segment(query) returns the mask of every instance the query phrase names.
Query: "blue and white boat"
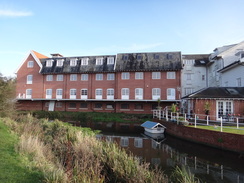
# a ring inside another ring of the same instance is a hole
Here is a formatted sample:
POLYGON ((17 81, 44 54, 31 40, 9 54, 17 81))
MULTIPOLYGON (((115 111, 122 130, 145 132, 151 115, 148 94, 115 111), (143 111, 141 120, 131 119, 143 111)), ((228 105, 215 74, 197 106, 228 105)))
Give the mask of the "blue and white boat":
POLYGON ((147 121, 142 124, 141 123, 142 128, 143 126, 145 131, 146 132, 154 134, 163 134, 166 128, 165 126, 159 123, 150 121, 147 121))

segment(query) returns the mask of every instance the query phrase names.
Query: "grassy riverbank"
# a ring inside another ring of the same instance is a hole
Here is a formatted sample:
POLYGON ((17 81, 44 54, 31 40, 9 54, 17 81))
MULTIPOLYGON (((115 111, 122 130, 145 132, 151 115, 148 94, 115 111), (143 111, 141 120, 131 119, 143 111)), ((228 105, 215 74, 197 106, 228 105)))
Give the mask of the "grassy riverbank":
POLYGON ((16 135, 10 132, 9 128, 0 120, 0 182, 3 183, 9 182, 14 183, 19 183, 24 182, 26 183, 41 182, 44 180, 44 176, 41 172, 34 169, 27 168, 31 163, 24 158, 24 156, 19 155, 15 150, 15 146, 18 142, 18 139, 16 135))
MULTIPOLYGON (((42 173, 36 174, 41 178, 42 175, 46 182, 121 182, 169 182, 162 172, 150 169, 148 164, 140 163, 138 159, 126 153, 123 149, 119 148, 116 144, 99 141, 95 138, 94 134, 91 130, 84 128, 77 128, 63 123, 59 121, 50 122, 44 119, 38 119, 34 118, 30 115, 27 115, 18 120, 17 122, 6 118, 0 119, 18 135, 19 139, 19 142, 16 135, 12 145, 12 149, 13 159, 17 158, 16 161, 22 164, 19 156, 14 150, 14 144, 18 144, 16 149, 23 157, 27 157, 24 161, 32 162, 27 165, 23 164, 23 168, 28 166, 29 168, 24 170, 27 174, 33 170, 37 170, 42 173)), ((19 174, 17 170, 13 170, 15 175, 19 174)), ((8 164, 4 166, 12 167, 13 166, 8 164)), ((38 180, 32 180, 31 182, 38 182, 38 180)), ((29 182, 27 181, 15 181, 18 182, 29 182)))

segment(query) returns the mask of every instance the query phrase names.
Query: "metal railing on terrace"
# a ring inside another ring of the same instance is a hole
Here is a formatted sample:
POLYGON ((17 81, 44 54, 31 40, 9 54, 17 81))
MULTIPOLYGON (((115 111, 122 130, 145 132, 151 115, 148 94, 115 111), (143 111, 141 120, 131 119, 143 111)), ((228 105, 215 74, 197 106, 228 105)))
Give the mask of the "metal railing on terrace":
POLYGON ((217 129, 221 132, 223 131, 223 128, 236 129, 240 130, 244 130, 244 116, 235 115, 231 114, 227 114, 216 116, 211 115, 193 114, 190 115, 185 113, 176 112, 174 113, 166 109, 163 110, 153 110, 153 118, 156 118, 160 120, 165 119, 163 120, 174 122, 180 125, 194 125, 195 129, 198 126, 212 126, 217 129))

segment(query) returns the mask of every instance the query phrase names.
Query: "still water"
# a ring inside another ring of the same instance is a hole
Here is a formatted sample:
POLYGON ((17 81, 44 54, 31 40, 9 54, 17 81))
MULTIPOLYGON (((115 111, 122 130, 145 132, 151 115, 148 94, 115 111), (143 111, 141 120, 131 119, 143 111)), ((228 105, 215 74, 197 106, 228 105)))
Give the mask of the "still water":
POLYGON ((170 175, 173 169, 177 165, 183 165, 193 173, 194 173, 196 177, 200 178, 201 182, 214 183, 220 182, 221 183, 244 183, 244 155, 239 154, 221 150, 178 139, 168 135, 161 137, 156 140, 151 138, 147 136, 143 133, 133 134, 129 134, 111 133, 105 132, 98 135, 98 138, 104 139, 110 142, 116 142, 122 147, 131 152, 140 159, 150 163, 154 165, 158 165, 163 169, 166 174, 170 175))

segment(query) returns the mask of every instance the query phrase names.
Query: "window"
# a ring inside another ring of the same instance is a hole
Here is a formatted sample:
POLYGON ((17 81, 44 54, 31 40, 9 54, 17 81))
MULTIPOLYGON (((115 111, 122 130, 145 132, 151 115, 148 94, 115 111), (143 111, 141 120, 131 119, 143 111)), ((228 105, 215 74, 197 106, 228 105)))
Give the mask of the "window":
POLYGON ((95 93, 96 95, 96 99, 102 99, 102 91, 103 93, 102 89, 96 89, 95 93))
POLYGON ((129 104, 125 103, 123 104, 121 104, 121 109, 129 109, 129 104))
POLYGON ((102 103, 95 103, 95 108, 100 109, 102 109, 102 103))
POLYGON ((141 138, 134 138, 134 146, 138 148, 142 148, 143 146, 143 139, 141 138))
POLYGON ((167 54, 167 59, 169 60, 173 58, 173 55, 171 54, 167 54))
POLYGON ((52 67, 53 63, 53 60, 47 60, 46 63, 46 67, 52 67))
POLYGON ((71 74, 70 77, 70 81, 77 81, 77 74, 71 74))
POLYGON ((56 89, 56 99, 62 99, 62 94, 63 96, 62 92, 63 94, 63 90, 61 89, 56 89))
POLYGON ((115 76, 115 74, 113 73, 108 73, 107 76, 107 80, 114 80, 115 76))
POLYGON ((114 99, 114 89, 107 89, 107 99, 114 99))
POLYGON ((96 80, 103 80, 103 74, 96 74, 96 80))
POLYGON ((52 97, 52 89, 46 89, 46 99, 51 99, 52 97))
POLYGON ((81 80, 83 81, 87 81, 88 79, 88 74, 81 74, 81 80))
POLYGON ((143 89, 141 88, 136 88, 135 91, 135 99, 143 99, 143 89))
POLYGON ((128 61, 128 55, 123 55, 122 58, 122 60, 126 61, 127 59, 128 61))
POLYGON ((114 104, 106 104, 106 109, 114 109, 114 104))
POLYGON ((175 79, 176 77, 176 76, 175 72, 167 72, 167 79, 175 79))
POLYGON ((96 58, 96 65, 103 65, 103 58, 96 58))
POLYGON ((135 72, 135 79, 143 79, 143 72, 135 72))
POLYGON ((76 99, 76 89, 70 89, 70 99, 76 99))
POLYGON ((153 88, 152 91, 152 98, 153 100, 157 100, 161 98, 161 89, 159 88, 153 88))
POLYGON ((130 73, 128 72, 122 72, 122 78, 123 80, 127 80, 130 79, 130 73))
POLYGON ((154 59, 159 59, 159 54, 154 54, 154 59))
POLYGON ((206 80, 205 79, 205 75, 202 75, 202 81, 206 80))
POLYGON ((137 60, 141 60, 142 59, 142 55, 137 55, 137 60))
POLYGON ((188 95, 194 92, 193 88, 185 88, 185 95, 188 95))
POLYGON ((88 97, 88 89, 81 89, 81 99, 87 99, 88 97))
POLYGON ((135 104, 135 109, 138 110, 142 110, 143 108, 143 104, 135 104))
POLYGON ((61 108, 62 106, 62 102, 56 102, 56 106, 57 108, 61 108))
POLYGON ((123 99, 129 99, 129 88, 122 88, 121 93, 122 96, 120 97, 123 99))
POLYGON ((86 102, 82 102, 81 104, 80 102, 80 108, 88 108, 88 106, 86 102))
POLYGON ((33 68, 34 66, 34 61, 28 61, 27 64, 27 68, 33 68))
POLYGON ((114 64, 114 57, 108 57, 107 60, 107 64, 114 64))
POLYGON ((161 79, 161 73, 159 72, 152 72, 152 79, 161 79))
POLYGON ((53 75, 47 75, 46 77, 46 81, 53 81, 53 75))
POLYGON ((69 103, 69 108, 71 108, 76 109, 76 103, 69 103))
POLYGON ((56 80, 57 81, 63 81, 63 75, 57 75, 56 80))
POLYGON ((27 84, 32 84, 33 80, 33 75, 27 75, 27 84))
POLYGON ((241 78, 237 78, 236 81, 236 83, 237 87, 241 87, 241 78))
POLYGON ((28 99, 32 98, 32 89, 27 89, 26 92, 26 98, 28 99))
POLYGON ((193 74, 187 73, 186 76, 186 80, 192 80, 191 75, 193 74))
POLYGON ((57 62, 56 66, 58 67, 62 67, 63 65, 64 59, 58 59, 57 62))
POLYGON ((120 145, 123 147, 127 147, 129 144, 129 138, 127 137, 121 137, 120 141, 120 145))
POLYGON ((88 59, 90 58, 82 58, 81 63, 81 65, 88 65, 88 59))
POLYGON ((167 91, 167 100, 175 100, 175 89, 173 88, 168 88, 167 91))
POLYGON ((77 59, 70 59, 70 66, 76 66, 77 64, 77 59))

